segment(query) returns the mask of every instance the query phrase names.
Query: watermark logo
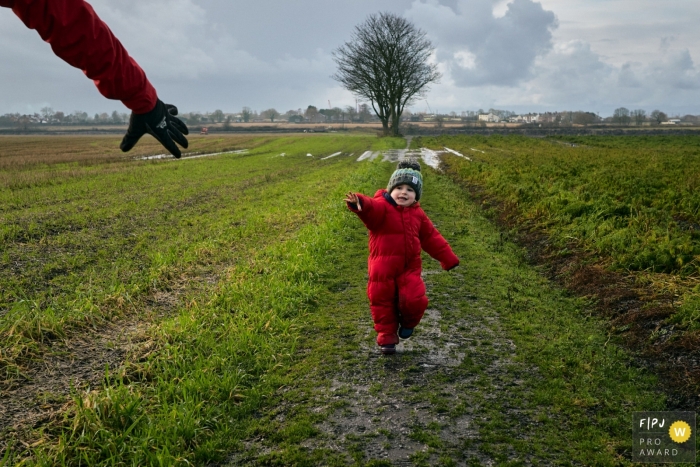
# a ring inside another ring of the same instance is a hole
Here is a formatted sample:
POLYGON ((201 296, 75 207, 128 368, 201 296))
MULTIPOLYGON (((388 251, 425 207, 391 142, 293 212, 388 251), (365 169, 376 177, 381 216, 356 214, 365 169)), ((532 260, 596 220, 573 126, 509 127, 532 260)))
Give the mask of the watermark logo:
POLYGON ((696 423, 696 412, 634 412, 633 417, 633 461, 643 463, 694 463, 696 459, 696 443, 695 439, 696 423))

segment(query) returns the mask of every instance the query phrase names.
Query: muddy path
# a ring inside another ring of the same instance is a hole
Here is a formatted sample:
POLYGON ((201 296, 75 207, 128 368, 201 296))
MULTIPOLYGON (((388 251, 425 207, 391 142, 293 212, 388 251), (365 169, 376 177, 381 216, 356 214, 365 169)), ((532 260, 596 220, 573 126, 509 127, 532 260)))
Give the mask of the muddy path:
MULTIPOLYGON (((496 455, 489 454, 479 428, 492 421, 487 414, 495 409, 516 423, 510 429, 525 432, 528 419, 520 416, 517 400, 527 396, 530 389, 523 386, 523 373, 536 374, 537 370, 527 363, 514 361, 515 345, 505 334, 492 304, 473 295, 466 295, 466 306, 457 304, 452 296, 463 293, 465 277, 458 272, 450 275, 447 286, 436 287, 434 277, 442 272, 434 266, 423 273, 431 304, 414 335, 397 346, 397 353, 391 357, 379 354, 368 312, 346 325, 358 331, 328 374, 324 387, 311 390, 303 410, 311 414, 321 414, 323 419, 315 424, 315 435, 300 444, 308 460, 320 455, 319 464, 356 465, 383 461, 388 465, 437 465, 452 460, 455 465, 495 465, 505 459, 525 461, 524 465, 542 465, 521 457, 511 449, 496 455)), ((226 465, 265 465, 276 457, 276 448, 262 436, 247 443, 247 454, 234 454, 226 465)), ((269 415, 282 426, 300 416, 298 407, 283 403, 269 415)))
POLYGON ((36 430, 57 420, 66 413, 66 408, 72 404, 75 395, 101 389, 108 375, 120 374, 125 366, 143 359, 152 349, 154 343, 149 334, 149 328, 173 313, 189 293, 213 284, 216 280, 210 275, 203 276, 174 284, 169 290, 154 291, 140 300, 134 310, 122 318, 112 322, 105 322, 95 327, 71 331, 66 338, 48 343, 40 357, 22 365, 20 377, 0 382, 0 454, 11 444, 19 451, 35 443, 39 434, 36 430))
MULTIPOLYGON (((217 446, 220 458, 201 465, 461 465, 630 465, 629 411, 663 409, 664 395, 607 333, 605 323, 595 318, 592 304, 569 295, 528 260, 527 252, 514 244, 484 216, 480 206, 446 176, 427 169, 424 209, 463 262, 457 269, 444 273, 436 262, 425 256, 423 274, 431 304, 412 338, 401 342, 395 355, 382 357, 377 348, 366 296, 367 238, 364 226, 349 213, 334 235, 343 237, 328 269, 313 278, 321 287, 308 310, 295 317, 293 332, 299 334, 297 344, 279 359, 261 378, 272 380, 270 394, 253 388, 238 395, 237 402, 258 398, 265 402, 240 416, 216 420, 215 430, 234 427, 232 439, 217 446)), ((149 296, 151 311, 143 317, 57 344, 56 350, 27 370, 20 384, 3 389, 0 403, 12 409, 3 413, 4 437, 27 447, 38 441, 25 437, 65 413, 74 389, 98 388, 104 379, 106 364, 115 369, 135 363, 148 352, 152 327, 194 293, 207 298, 220 277, 194 274, 183 288, 173 287, 170 294, 149 296)), ((385 183, 395 164, 374 164, 354 180, 364 182, 363 192, 385 183)))
MULTIPOLYGON (((348 463, 362 453, 363 459, 385 460, 393 465, 436 464, 448 458, 481 465, 492 465, 496 460, 479 449, 480 440, 478 419, 483 405, 495 402, 496 395, 520 386, 519 372, 531 370, 524 365, 513 366, 514 343, 504 336, 498 316, 488 304, 474 297, 468 314, 451 305, 447 296, 433 301, 415 335, 401 344, 396 355, 389 358, 379 355, 373 342, 374 332, 364 323, 367 336, 353 356, 366 363, 360 367, 348 368, 333 379, 328 395, 331 400, 344 401, 343 407, 335 410, 319 427, 323 440, 319 444, 346 456, 348 463), (489 394, 483 394, 480 388, 490 387, 489 394)), ((501 410, 510 417, 517 418, 518 409, 503 403, 501 410)), ((448 294, 458 292, 459 288, 455 287, 444 292, 448 294)), ((427 280, 429 292, 433 289, 431 281, 427 280)), ((464 279, 456 274, 456 282, 464 279)))
POLYGON ((66 405, 72 400, 71 395, 79 391, 86 391, 101 387, 107 372, 118 371, 129 355, 148 348, 148 339, 145 333, 147 327, 146 323, 133 319, 110 324, 103 328, 66 341, 60 341, 52 344, 44 358, 25 367, 21 378, 13 381, 0 389, 0 453, 11 443, 27 446, 32 443, 30 430, 47 424, 63 414, 66 405))
POLYGON ((454 195, 456 186, 434 177, 428 180, 431 191, 424 208, 463 261, 457 269, 446 273, 426 255, 423 271, 430 301, 426 315, 411 338, 400 343, 394 356, 379 355, 365 294, 366 236, 361 227, 348 236, 348 251, 338 253, 339 275, 328 279, 329 292, 320 309, 303 324, 306 336, 291 374, 298 376, 296 384, 281 389, 268 407, 256 415, 260 424, 237 450, 222 465, 630 465, 629 410, 663 406, 664 398, 658 388, 608 336, 603 322, 594 317, 594 304, 571 296, 527 260, 527 252, 504 239, 504 235, 483 217, 479 206, 454 195))

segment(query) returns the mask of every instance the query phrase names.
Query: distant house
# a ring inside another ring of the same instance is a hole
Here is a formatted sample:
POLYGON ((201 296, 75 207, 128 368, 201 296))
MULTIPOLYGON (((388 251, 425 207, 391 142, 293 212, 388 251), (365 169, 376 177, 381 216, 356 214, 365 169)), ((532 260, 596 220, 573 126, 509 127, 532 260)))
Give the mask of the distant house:
POLYGON ((481 114, 478 116, 478 120, 490 123, 496 123, 500 122, 500 118, 499 116, 492 113, 487 113, 489 114, 481 114))
POLYGON ((679 118, 674 118, 666 120, 665 122, 661 122, 662 125, 676 125, 681 123, 681 119, 679 118))
POLYGON ((327 119, 326 116, 320 113, 318 113, 311 116, 312 117, 307 117, 307 121, 310 123, 326 123, 327 119))
POLYGON ((536 123, 540 121, 540 114, 534 114, 530 113, 525 115, 519 115, 513 116, 509 118, 509 122, 514 123, 536 123))

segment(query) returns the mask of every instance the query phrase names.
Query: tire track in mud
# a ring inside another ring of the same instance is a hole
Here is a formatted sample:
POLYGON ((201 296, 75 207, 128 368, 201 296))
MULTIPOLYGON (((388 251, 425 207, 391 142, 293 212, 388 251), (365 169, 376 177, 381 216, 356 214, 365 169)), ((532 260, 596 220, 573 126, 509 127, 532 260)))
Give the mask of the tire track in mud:
MULTIPOLYGON (((548 461, 517 452, 511 442, 516 439, 526 442, 534 419, 523 408, 532 390, 525 380, 540 377, 536 367, 515 358, 516 347, 502 326, 497 308, 485 295, 478 297, 474 291, 487 286, 489 279, 479 277, 476 283, 463 266, 448 273, 441 270, 435 261, 425 261, 423 274, 430 302, 428 310, 413 336, 399 344, 395 355, 384 356, 379 353, 363 286, 343 282, 340 289, 330 288, 335 297, 327 313, 331 316, 330 333, 320 331, 312 323, 308 331, 337 343, 334 350, 320 357, 297 385, 281 389, 275 402, 265 411, 257 414, 263 424, 224 463, 210 465, 284 465, 294 459, 308 465, 497 465, 510 461, 523 465, 549 465, 548 461), (309 420, 316 421, 299 443, 291 445, 284 440, 296 426, 302 426, 309 420), (344 302, 350 305, 364 304, 361 312, 354 311, 347 317, 342 310, 344 302), (494 423, 509 439, 493 439, 494 423), (506 419, 509 426, 499 427, 506 419)), ((390 157, 406 157, 405 150, 390 153, 390 157)), ((310 349, 301 349, 301 366, 310 349)), ((364 268, 364 258, 351 268, 364 268)))
MULTIPOLYGON (((514 361, 515 346, 501 327, 498 314, 490 302, 471 295, 465 290, 465 277, 457 269, 449 273, 441 271, 438 264, 430 264, 423 274, 431 304, 411 339, 402 340, 395 355, 383 356, 378 352, 369 312, 344 325, 360 329, 350 348, 340 356, 338 370, 325 375, 327 385, 317 384, 313 393, 306 396, 311 402, 303 409, 312 414, 323 414, 323 421, 315 425, 318 434, 301 442, 300 446, 311 465, 363 465, 374 462, 378 465, 497 465, 505 458, 521 461, 525 465, 535 465, 531 459, 525 459, 511 447, 501 446, 505 451, 496 456, 484 449, 480 427, 490 422, 488 415, 495 405, 502 415, 512 421, 511 431, 518 431, 525 440, 530 417, 521 413, 519 399, 528 395, 523 379, 525 373, 536 374, 537 370, 525 363, 514 361), (312 462, 319 456, 325 460, 312 462)), ((246 442, 246 453, 233 455, 225 465, 273 465, 278 446, 268 440, 257 438, 246 442)), ((281 427, 293 421, 294 403, 284 402, 272 410, 272 416, 281 427)))
POLYGON ((46 424, 62 413, 66 404, 70 402, 70 395, 73 390, 87 390, 92 387, 99 386, 107 370, 113 371, 122 365, 127 355, 147 339, 143 336, 144 323, 134 322, 114 323, 97 333, 76 338, 68 342, 58 342, 51 346, 51 355, 47 356, 40 362, 27 368, 22 374, 22 379, 13 381, 9 387, 0 391, 0 404, 3 409, 0 413, 0 452, 12 441, 25 443, 26 430, 46 424))
MULTIPOLYGON (((43 342, 40 355, 22 362, 19 375, 5 380, 0 379, 0 460, 9 444, 28 446, 34 442, 37 435, 32 430, 45 426, 63 415, 72 403, 72 394, 102 387, 107 371, 112 375, 119 372, 129 363, 141 360, 154 344, 148 334, 148 329, 169 316, 184 305, 183 299, 193 294, 208 295, 207 291, 216 285, 223 270, 227 267, 227 263, 221 263, 209 272, 209 267, 184 275, 167 285, 167 290, 156 290, 132 303, 123 317, 110 321, 99 317, 94 324, 76 329, 69 329, 65 338, 43 342)), ((246 189, 271 182, 264 177, 256 177, 241 184, 246 189)), ((306 173, 299 169, 290 175, 295 178, 303 177, 306 173)), ((210 199, 208 192, 200 195, 198 201, 210 199)), ((287 229, 281 229, 279 235, 288 234, 287 229)))
MULTIPOLYGON (((107 373, 115 374, 130 361, 137 360, 148 353, 153 344, 147 333, 150 326, 176 310, 185 294, 185 288, 182 284, 167 291, 157 291, 145 299, 143 308, 138 315, 132 314, 120 320, 103 324, 101 328, 69 334, 66 339, 52 342, 42 359, 24 367, 20 378, 0 384, 0 454, 11 444, 20 444, 26 447, 33 441, 31 430, 47 424, 61 416, 72 402, 71 393, 100 388, 107 373)), ((204 281, 210 284, 216 281, 206 276, 204 281)))
MULTIPOLYGON (((458 465, 495 465, 495 460, 479 450, 480 406, 494 403, 499 392, 523 383, 512 372, 515 344, 504 336, 497 313, 487 303, 474 298, 467 308, 454 306, 453 295, 460 293, 459 283, 465 279, 458 273, 452 275, 454 286, 440 291, 441 296, 435 297, 435 285, 431 278, 439 269, 423 270, 431 304, 414 335, 397 346, 397 355, 381 356, 373 342, 375 334, 368 318, 357 324, 366 328, 366 337, 354 356, 365 363, 361 368, 351 367, 334 377, 328 395, 331 400, 342 400, 344 407, 334 412, 318 427, 322 434, 321 438, 332 443, 309 447, 317 448, 321 446, 347 454, 350 462, 353 453, 362 453, 363 461, 384 460, 394 465, 435 464, 449 457, 458 465)), ((503 406, 506 416, 519 417, 517 408, 503 406)), ((515 373, 534 370, 530 368, 516 368, 515 373)))

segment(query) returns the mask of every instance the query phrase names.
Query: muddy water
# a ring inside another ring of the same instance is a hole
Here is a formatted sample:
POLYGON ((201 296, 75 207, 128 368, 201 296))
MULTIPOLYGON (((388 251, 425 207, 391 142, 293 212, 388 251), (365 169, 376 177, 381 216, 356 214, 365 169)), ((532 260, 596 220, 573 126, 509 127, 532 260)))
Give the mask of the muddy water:
POLYGON ((447 148, 437 151, 425 148, 411 150, 407 149, 398 149, 378 151, 365 151, 357 160, 358 162, 367 161, 372 161, 380 157, 383 162, 397 162, 405 160, 418 160, 436 170, 439 170, 440 159, 440 155, 448 152, 460 157, 469 158, 456 151, 447 148))
MULTIPOLYGON (((505 368, 513 365, 514 344, 504 334, 500 328, 498 315, 485 303, 476 300, 466 309, 451 308, 448 291, 434 300, 411 338, 403 341, 397 347, 397 355, 381 356, 368 338, 358 347, 356 357, 365 363, 350 368, 334 378, 327 396, 332 400, 343 400, 345 407, 330 416, 319 427, 326 441, 319 443, 318 438, 307 444, 310 449, 322 447, 346 453, 360 448, 366 459, 386 460, 395 465, 413 465, 418 458, 432 465, 438 462, 441 453, 451 453, 464 460, 460 465, 477 462, 481 465, 493 465, 493 461, 478 450, 479 433, 475 419, 480 416, 479 409, 504 386, 504 376, 510 385, 519 383, 507 375, 505 368), (474 360, 479 361, 480 371, 472 371, 474 360), (454 407, 464 407, 461 411, 454 412, 454 407)), ((431 276, 440 270, 424 271, 429 298, 433 290, 431 276)), ((365 322, 367 336, 375 336, 369 324, 365 322)))
MULTIPOLYGON (((320 433, 302 442, 301 446, 311 459, 314 452, 325 452, 349 465, 358 459, 380 461, 393 465, 437 465, 444 456, 451 458, 455 465, 496 465, 497 461, 480 449, 483 442, 478 423, 484 421, 486 407, 497 406, 508 419, 522 418, 517 404, 510 403, 508 394, 526 393, 521 376, 536 370, 521 362, 514 362, 515 346, 501 328, 499 316, 489 301, 465 295, 463 286, 465 281, 458 268, 450 273, 452 286, 435 286, 434 279, 443 273, 437 264, 430 264, 423 273, 431 303, 423 319, 411 338, 401 341, 395 355, 387 356, 379 354, 369 313, 346 325, 359 327, 361 331, 352 350, 348 350, 335 374, 327 375, 331 384, 320 388, 310 397, 313 401, 306 411, 328 415, 315 427, 320 433)), ((247 454, 231 457, 228 465, 259 465, 260 456, 271 455, 276 447, 257 440, 247 443, 247 454)), ((284 424, 292 408, 278 408, 278 421, 284 424)), ((534 464, 513 452, 509 456, 527 465, 534 464)))

